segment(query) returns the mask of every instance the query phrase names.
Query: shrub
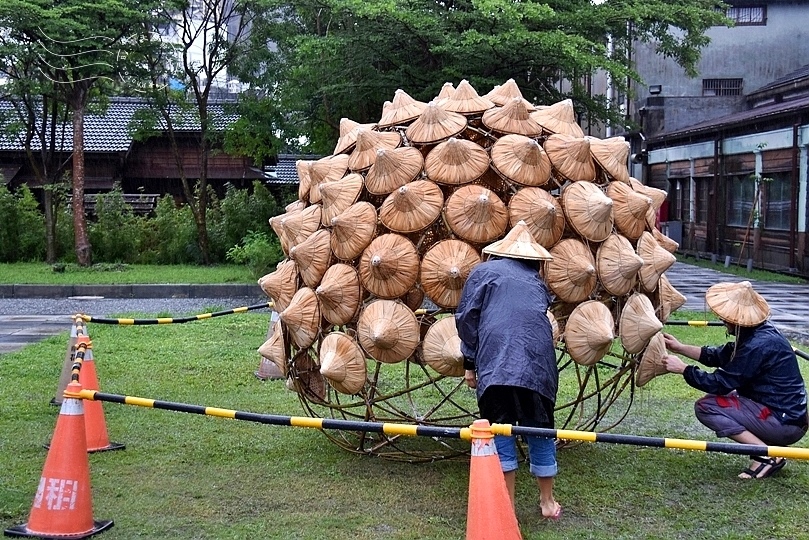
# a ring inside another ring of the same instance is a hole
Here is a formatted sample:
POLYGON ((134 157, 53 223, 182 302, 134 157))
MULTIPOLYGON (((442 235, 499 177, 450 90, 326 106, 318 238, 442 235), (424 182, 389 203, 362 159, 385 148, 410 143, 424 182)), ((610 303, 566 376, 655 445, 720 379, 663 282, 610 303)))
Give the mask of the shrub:
POLYGON ((6 262, 27 261, 39 261, 44 259, 46 249, 44 216, 38 207, 38 203, 27 186, 23 185, 16 193, 10 192, 6 186, 0 186, 0 261, 6 262))
POLYGON ((227 259, 235 263, 247 265, 253 277, 257 279, 266 274, 283 258, 283 253, 278 239, 263 232, 249 231, 239 244, 228 250, 227 259))
POLYGON ((125 203, 120 187, 116 186, 112 191, 98 196, 96 203, 96 221, 89 224, 89 231, 90 241, 93 248, 93 257, 95 261, 113 263, 134 263, 139 262, 139 247, 144 228, 143 223, 144 219, 134 215, 131 207, 125 203))
POLYGON ((150 253, 147 257, 157 264, 173 264, 196 263, 200 262, 196 227, 191 210, 186 204, 177 208, 172 197, 167 195, 159 199, 155 212, 155 216, 149 222, 146 236, 141 247, 142 251, 150 253))

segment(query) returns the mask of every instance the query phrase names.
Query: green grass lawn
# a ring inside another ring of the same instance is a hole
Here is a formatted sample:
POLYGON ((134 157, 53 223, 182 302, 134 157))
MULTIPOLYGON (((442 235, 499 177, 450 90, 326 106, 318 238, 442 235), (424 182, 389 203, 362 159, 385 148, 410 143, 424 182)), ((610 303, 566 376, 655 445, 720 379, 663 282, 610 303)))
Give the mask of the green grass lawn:
MULTIPOLYGON (((465 532, 469 458, 414 464, 352 454, 332 444, 325 435, 313 429, 282 427, 146 408, 104 403, 105 421, 112 441, 126 444, 126 450, 89 455, 95 519, 114 519, 115 526, 98 538, 109 539, 414 539, 464 539, 465 532)), ((539 518, 537 491, 524 463, 518 472, 517 513, 524 539, 806 539, 806 502, 809 498, 809 463, 793 460, 775 476, 764 481, 741 481, 735 477, 748 463, 742 456, 598 443, 583 443, 560 449, 556 494, 565 511, 558 524, 539 518)), ((260 363, 256 349, 263 343, 268 325, 268 314, 248 313, 183 324, 152 326, 110 326, 90 323, 89 328, 102 392, 263 413, 304 415, 297 395, 287 390, 283 381, 259 381, 252 375, 260 363)), ((47 453, 42 446, 52 435, 59 410, 48 403, 54 397, 68 339, 66 333, 1 357, 0 418, 0 519, 4 528, 26 522, 47 453)), ((627 417, 611 432, 661 437, 718 440, 693 417, 693 401, 700 396, 676 375, 659 376, 642 388, 622 395, 633 400, 627 417)), ((692 344, 724 342, 723 328, 670 326, 666 329, 692 344)), ((809 363, 800 361, 806 377, 809 363)), ((807 448, 808 438, 797 445, 807 448)))
POLYGON ((187 283, 200 284, 223 283, 256 283, 248 268, 242 265, 197 266, 191 265, 143 265, 99 264, 85 268, 74 264, 60 265, 51 265, 43 263, 13 263, 0 265, 0 284, 51 284, 55 285, 90 284, 140 284, 187 283))
POLYGON ((715 263, 708 259, 702 258, 698 259, 692 256, 686 256, 682 254, 677 254, 677 260, 686 264, 702 267, 752 280, 782 283, 806 284, 807 280, 801 277, 763 270, 758 269, 754 269, 748 272, 746 267, 746 263, 741 265, 733 263, 726 267, 723 260, 715 263))

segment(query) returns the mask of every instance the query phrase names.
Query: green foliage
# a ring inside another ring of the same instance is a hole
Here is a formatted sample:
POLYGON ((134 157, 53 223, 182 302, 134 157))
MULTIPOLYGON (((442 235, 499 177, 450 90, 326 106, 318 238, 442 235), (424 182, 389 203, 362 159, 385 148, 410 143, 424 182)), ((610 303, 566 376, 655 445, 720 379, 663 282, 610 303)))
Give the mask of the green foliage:
POLYGON ((125 203, 121 187, 117 186, 109 192, 98 196, 95 209, 96 221, 90 224, 89 231, 91 242, 94 247, 95 257, 98 261, 125 263, 139 262, 139 241, 143 237, 144 219, 134 215, 131 207, 125 203))
POLYGON ((177 264, 191 262, 198 262, 197 233, 191 210, 188 206, 177 207, 172 197, 167 195, 159 199, 155 212, 155 216, 150 220, 147 234, 143 246, 144 253, 148 253, 147 258, 148 262, 159 264, 177 264))
POLYGON ((28 261, 43 260, 45 252, 45 232, 44 217, 38 208, 38 203, 28 187, 24 185, 16 193, 12 193, 3 184, 0 188, 0 261, 5 262, 28 261))
POLYGON ((246 265, 249 269, 254 278, 258 278, 270 272, 279 261, 283 259, 284 255, 277 237, 271 236, 264 232, 258 232, 250 230, 240 244, 228 249, 227 258, 233 263, 246 265))

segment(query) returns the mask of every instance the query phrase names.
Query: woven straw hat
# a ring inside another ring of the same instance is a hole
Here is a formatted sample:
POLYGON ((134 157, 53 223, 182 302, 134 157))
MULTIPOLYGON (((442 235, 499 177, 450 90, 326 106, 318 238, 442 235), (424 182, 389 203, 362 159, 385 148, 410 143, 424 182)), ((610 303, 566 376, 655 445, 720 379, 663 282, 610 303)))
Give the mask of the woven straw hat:
POLYGON ((545 190, 533 187, 527 187, 519 190, 511 199, 508 206, 511 226, 515 226, 517 222, 524 221, 536 242, 544 247, 549 248, 556 244, 563 234, 565 225, 565 217, 561 206, 557 200, 545 190))
POLYGON ((325 226, 330 226, 332 219, 344 211, 358 200, 363 188, 364 182, 363 178, 360 174, 352 173, 339 180, 319 185, 321 197, 322 209, 321 223, 325 226))
POLYGON ((362 348, 373 358, 384 363, 395 363, 405 360, 413 354, 420 340, 419 324, 413 311, 400 302, 392 300, 375 300, 367 305, 360 315, 357 326, 357 335, 362 348))
MULTIPOLYGON (((479 96, 477 92, 465 78, 459 83, 458 87, 443 99, 438 101, 438 105, 445 110, 467 115, 472 115, 481 113, 495 106, 494 102, 487 98, 479 96)), ((439 94, 439 98, 443 97, 439 94)))
POLYGON ((452 377, 459 377, 464 375, 463 358, 461 351, 461 342, 457 332, 454 315, 445 317, 432 324, 427 331, 422 344, 422 350, 425 363, 441 375, 452 377))
POLYGON ((622 137, 613 137, 606 139, 601 139, 594 137, 586 137, 590 143, 590 150, 596 161, 612 180, 624 183, 629 183, 629 174, 627 166, 629 156, 630 148, 629 142, 622 137))
POLYGON ((623 347, 629 353, 634 354, 642 351, 652 337, 662 329, 663 324, 657 317, 650 299, 642 293, 634 293, 628 299, 621 313, 619 321, 619 333, 623 347))
POLYGON ((679 246, 679 245, 676 241, 663 234, 660 230, 656 228, 652 228, 652 234, 655 239, 662 248, 671 253, 675 253, 679 246))
POLYGON ((332 251, 339 260, 351 260, 359 256, 370 243, 376 233, 377 216, 375 207, 371 203, 362 201, 354 204, 331 220, 332 237, 331 242, 332 251))
POLYGON ((613 201, 596 185, 590 182, 577 182, 568 185, 562 190, 560 201, 568 222, 577 233, 586 239, 595 242, 600 242, 606 239, 612 232, 614 223, 613 212, 613 201))
POLYGON ((372 129, 377 125, 372 123, 361 124, 347 118, 342 118, 340 122, 339 129, 340 134, 336 145, 333 154, 339 154, 349 152, 353 150, 357 137, 357 133, 359 129, 372 129))
POLYGON ((441 307, 448 308, 453 308, 457 307, 464 284, 470 272, 481 260, 480 255, 468 244, 460 240, 448 239, 437 243, 428 250, 423 257, 420 275, 420 283, 426 294, 434 303, 441 307))
POLYGON ((459 134, 466 128, 467 122, 466 117, 458 113, 441 108, 436 102, 430 102, 421 114, 406 130, 405 135, 410 142, 416 144, 433 144, 459 134))
POLYGON ((484 112, 482 118, 483 124, 490 129, 501 133, 514 134, 519 134, 527 136, 539 136, 542 132, 541 126, 530 117, 530 113, 533 109, 526 105, 525 100, 520 97, 514 97, 506 102, 503 106, 489 109, 484 112))
POLYGON ((314 342, 318 334, 321 317, 318 301, 315 293, 311 288, 303 287, 296 292, 288 307, 279 313, 279 317, 289 330, 292 341, 296 346, 302 349, 307 348, 314 342))
POLYGON ((455 88, 451 82, 445 82, 442 87, 435 99, 438 101, 444 100, 450 97, 455 90, 455 88))
POLYGON ((638 256, 629 240, 623 236, 616 234, 611 234, 598 248, 596 258, 596 267, 601 284, 608 293, 615 296, 622 296, 629 293, 637 283, 638 277, 638 272, 643 264, 643 259, 638 256))
POLYGON ((309 173, 310 167, 316 160, 296 160, 296 170, 299 182, 298 191, 298 198, 302 201, 308 201, 311 184, 310 175, 309 173))
POLYGON ((561 334, 559 325, 555 317, 551 311, 547 309, 546 315, 550 323, 552 331, 552 339, 554 346, 559 342, 561 338, 561 334))
POLYGON ((524 99, 522 93, 513 78, 511 78, 502 85, 497 85, 487 94, 483 97, 493 102, 497 106, 501 107, 507 104, 512 98, 519 98, 524 101, 526 107, 530 110, 534 110, 535 106, 528 101, 524 99))
POLYGON ((629 179, 630 186, 635 190, 647 196, 652 200, 654 211, 657 212, 668 197, 668 193, 663 190, 642 184, 641 182, 631 176, 629 179))
POLYGON ((568 353, 576 363, 587 366, 595 364, 603 358, 610 349, 614 338, 614 320, 610 311, 604 304, 591 299, 576 306, 567 319, 564 331, 564 339, 568 353))
POLYGON ((672 313, 684 305, 688 299, 674 288, 664 273, 660 278, 658 284, 658 291, 659 305, 657 309, 659 319, 665 324, 672 313))
POLYGON ((400 234, 390 233, 376 237, 363 252, 358 266, 361 283, 365 289, 380 298, 391 299, 399 297, 407 293, 416 283, 419 272, 419 257, 415 247, 410 240, 400 234))
POLYGON ((650 198, 632 189, 627 183, 617 182, 612 182, 608 185, 606 194, 613 200, 613 215, 616 228, 625 236, 631 240, 636 241, 646 228, 647 224, 646 220, 648 211, 652 208, 652 202, 650 198))
POLYGON ((427 180, 418 180, 402 186, 387 197, 380 207, 379 215, 381 221, 386 227, 395 232, 410 233, 418 231, 425 228, 434 222, 440 215, 444 200, 442 190, 434 183, 427 180))
POLYGON ((664 362, 667 352, 665 345, 665 339, 662 333, 658 333, 651 338, 636 367, 636 384, 639 388, 643 386, 656 376, 663 375, 668 372, 664 362))
POLYGON ((726 282, 713 285, 706 292, 706 302, 711 310, 722 320, 732 324, 744 327, 751 327, 756 326, 766 321, 770 315, 770 307, 764 298, 753 289, 752 285, 748 280, 736 283, 726 282))
POLYGON ((676 259, 671 253, 660 247, 650 232, 643 232, 637 243, 637 252, 644 262, 639 272, 640 282, 643 289, 647 292, 653 292, 657 288, 659 280, 663 273, 676 262, 676 259))
POLYGON ((430 179, 440 184, 458 185, 470 182, 478 178, 486 172, 489 166, 489 156, 483 148, 474 142, 464 139, 451 138, 439 144, 429 152, 425 160, 425 172, 430 179))
POLYGON ((259 347, 258 351, 261 356, 269 360, 276 365, 284 377, 288 374, 286 348, 283 336, 283 329, 281 324, 277 322, 273 326, 273 330, 271 336, 259 347))
POLYGON ((545 280, 552 292, 564 302, 574 303, 586 300, 595 290, 597 283, 597 277, 594 260, 590 249, 583 243, 575 238, 561 240, 549 251, 553 259, 545 264, 545 280))
POLYGON ((343 177, 348 168, 349 155, 344 154, 340 154, 332 156, 327 156, 310 164, 309 171, 310 181, 309 202, 318 204, 321 200, 321 196, 319 188, 321 184, 338 180, 343 177))
POLYGON ((420 175, 424 164, 424 159, 420 151, 413 147, 402 147, 394 149, 378 149, 375 162, 368 171, 365 181, 366 187, 370 194, 385 195, 412 181, 420 175))
POLYGON ((292 213, 303 210, 307 205, 307 203, 301 200, 295 200, 285 206, 285 212, 292 213))
POLYGON ((579 138, 584 136, 584 133, 576 120, 572 100, 567 99, 545 107, 539 107, 531 116, 545 131, 551 134, 564 134, 579 138))
POLYGON ((350 265, 338 263, 328 268, 315 292, 320 303, 321 313, 326 320, 335 325, 344 325, 351 321, 357 313, 361 298, 361 289, 357 271, 350 265))
POLYGON ((391 150, 400 146, 402 141, 398 132, 379 132, 360 128, 357 132, 357 139, 355 147, 349 157, 348 166, 352 171, 364 171, 371 167, 376 159, 378 150, 391 150))
POLYGON ((324 403, 326 398, 327 389, 325 380, 319 371, 319 367, 308 350, 303 350, 294 355, 291 362, 296 367, 296 377, 287 379, 286 387, 305 396, 316 403, 324 403))
POLYGON ((422 288, 417 284, 404 295, 399 298, 404 304, 412 310, 415 311, 421 308, 425 297, 425 294, 422 288))
POLYGON ((366 360, 363 352, 356 341, 343 332, 331 332, 322 340, 319 353, 320 365, 320 372, 335 390, 344 394, 351 395, 359 393, 365 385, 367 378, 366 360))
POLYGON ((331 262, 331 232, 327 229, 320 229, 314 233, 307 239, 299 244, 291 248, 289 257, 296 262, 300 274, 304 283, 308 287, 313 288, 317 286, 331 262))
POLYGON ((591 182, 595 180, 595 168, 588 139, 583 137, 579 138, 563 134, 552 134, 546 140, 543 146, 555 170, 563 177, 573 182, 582 181, 587 181, 591 182))
POLYGON ((264 276, 259 279, 258 283, 260 287, 274 303, 274 309, 279 312, 284 310, 288 306, 297 290, 297 280, 298 276, 295 262, 291 260, 284 260, 278 264, 275 271, 264 276))
POLYGON ((285 254, 288 254, 289 248, 288 237, 287 239, 283 229, 283 225, 286 219, 291 216, 302 211, 307 205, 303 201, 299 201, 302 205, 288 209, 285 213, 269 218, 268 222, 280 240, 281 246, 285 254))
POLYGON ((551 163, 545 152, 537 141, 522 135, 509 134, 500 138, 491 148, 491 157, 492 165, 500 174, 517 183, 526 186, 542 186, 548 183, 551 173, 551 163))
POLYGON ((389 127, 395 125, 403 124, 417 118, 423 111, 427 104, 414 99, 403 90, 397 88, 393 99, 389 106, 383 108, 383 112, 382 116, 377 124, 379 128, 389 127))
POLYGON ((458 189, 448 198, 445 210, 446 221, 455 234, 465 240, 475 243, 485 243, 490 242, 504 233, 508 224, 508 209, 496 194, 483 186, 475 184, 464 186, 458 189))
POLYGON ((489 245, 483 248, 483 253, 502 257, 530 260, 551 260, 553 257, 544 247, 535 241, 528 227, 524 221, 519 221, 506 235, 504 238, 489 245))
MULTIPOLYGON (((322 207, 318 204, 314 204, 298 212, 283 215, 279 221, 281 231, 279 236, 281 240, 282 246, 286 243, 288 250, 305 240, 320 227, 322 207)), ((273 225, 277 218, 273 218, 273 225)))

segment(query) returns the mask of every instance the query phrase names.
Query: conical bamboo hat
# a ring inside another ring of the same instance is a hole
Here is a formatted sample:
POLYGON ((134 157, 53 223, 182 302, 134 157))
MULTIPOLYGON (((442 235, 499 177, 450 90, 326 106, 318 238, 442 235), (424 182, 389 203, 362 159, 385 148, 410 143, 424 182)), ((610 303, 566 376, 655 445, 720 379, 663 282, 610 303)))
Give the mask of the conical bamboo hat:
POLYGON ((440 102, 441 101, 446 99, 450 97, 455 90, 455 88, 451 82, 445 82, 442 86, 441 90, 440 90, 438 95, 436 96, 436 100, 440 102))
POLYGON ((314 160, 296 160, 296 170, 299 182, 298 195, 299 200, 308 202, 311 185, 310 175, 309 173, 311 165, 316 161, 314 160))
POLYGON ((661 248, 650 232, 643 232, 637 243, 637 252, 644 262, 639 272, 640 282, 643 289, 647 292, 653 292, 657 288, 659 280, 663 273, 676 262, 676 258, 662 247, 661 248))
POLYGON ((382 116, 377 124, 379 128, 383 128, 406 123, 417 118, 423 111, 427 104, 414 99, 403 90, 397 88, 393 99, 388 107, 384 108, 382 116))
POLYGON ((467 122, 466 118, 461 114, 443 109, 435 102, 430 102, 421 114, 406 130, 405 134, 407 139, 413 144, 433 144, 459 134, 466 128, 467 122))
POLYGON ((604 289, 611 295, 622 296, 629 293, 637 283, 638 277, 638 272, 643 264, 643 260, 636 253, 628 239, 618 234, 612 234, 598 247, 596 259, 596 266, 599 278, 604 289))
POLYGON ((287 215, 280 221, 282 244, 286 241, 290 251, 293 247, 309 238, 320 226, 322 208, 320 204, 315 204, 291 215, 287 215))
POLYGON ((420 283, 426 294, 436 305, 446 308, 455 308, 458 304, 464 284, 470 272, 481 260, 480 255, 468 244, 462 241, 453 239, 448 239, 437 243, 428 250, 423 257, 420 276, 420 283))
POLYGON ((405 237, 394 233, 380 235, 363 251, 358 267, 361 282, 364 288, 378 297, 388 299, 400 297, 409 291, 417 281, 419 270, 419 257, 416 249, 412 242, 405 237))
POLYGON ((600 242, 606 239, 612 232, 614 223, 613 212, 613 201, 596 185, 590 182, 576 182, 566 186, 562 191, 560 201, 568 222, 577 233, 586 239, 595 242, 600 242))
POLYGON ((607 188, 607 196, 613 200, 613 213, 615 225, 619 232, 631 240, 636 241, 647 227, 646 219, 648 211, 652 208, 652 202, 650 198, 632 189, 627 183, 617 182, 611 182, 607 188))
POLYGON ((656 228, 652 228, 652 234, 655 239, 662 248, 671 253, 675 253, 679 246, 679 245, 676 241, 663 234, 660 230, 656 228))
POLYGON ((674 288, 664 273, 660 278, 658 284, 658 289, 659 305, 657 310, 659 319, 665 324, 672 313, 684 305, 688 299, 674 288))
POLYGON ((413 354, 420 339, 419 325, 415 315, 407 306, 400 302, 392 300, 375 300, 367 305, 361 312, 357 326, 357 335, 362 348, 372 357, 380 362, 387 363, 395 363, 405 360, 413 354))
POLYGON ((518 134, 528 136, 537 136, 542 133, 542 129, 540 125, 530 118, 530 113, 531 109, 525 104, 525 100, 520 97, 516 97, 509 100, 501 107, 495 107, 487 110, 483 113, 482 120, 483 124, 490 129, 501 133, 512 134, 518 134))
POLYGON ((424 302, 425 294, 422 288, 417 284, 404 295, 399 298, 404 304, 412 310, 415 311, 421 308, 424 302))
POLYGON ((612 180, 624 183, 629 183, 629 173, 627 167, 630 149, 629 142, 622 137, 613 137, 606 139, 601 139, 594 137, 586 137, 590 143, 590 150, 596 161, 609 176, 612 180))
POLYGON ((534 239, 545 248, 550 248, 558 242, 564 232, 565 222, 564 214, 561 206, 557 200, 545 190, 534 187, 521 188, 512 198, 508 205, 510 221, 512 228, 518 221, 524 221, 528 227, 534 239))
POLYGON ((272 300, 274 304, 274 309, 279 312, 284 310, 288 306, 297 290, 297 278, 298 276, 295 262, 291 260, 284 260, 278 264, 275 271, 264 276, 259 279, 258 283, 260 287, 272 300))
POLYGON ((614 338, 614 320, 610 311, 603 303, 593 300, 583 302, 574 308, 567 320, 564 331, 564 339, 568 353, 575 362, 581 365, 593 365, 602 359, 610 349, 614 338))
POLYGON ((543 186, 549 182, 551 173, 551 163, 545 152, 537 141, 522 135, 509 134, 502 137, 491 147, 491 159, 492 165, 500 174, 517 183, 526 186, 543 186))
POLYGON ((466 185, 456 190, 448 199, 445 210, 446 221, 454 233, 463 239, 475 243, 485 243, 493 241, 504 233, 508 225, 508 209, 494 192, 480 185, 466 185))
POLYGON ((427 180, 417 180, 400 187, 389 195, 382 204, 379 212, 380 220, 386 227, 395 232, 410 233, 423 229, 432 224, 440 215, 444 200, 442 190, 434 183, 427 180))
POLYGON ((624 349, 629 353, 634 354, 642 351, 652 337, 662 329, 662 323, 657 317, 650 299, 643 293, 634 293, 629 298, 624 306, 619 319, 619 334, 624 349))
POLYGON ((424 159, 420 151, 414 147, 401 147, 393 149, 379 149, 374 163, 368 171, 365 181, 366 188, 371 193, 377 195, 385 195, 412 181, 420 175, 424 164, 424 159))
POLYGON ((550 323, 552 331, 552 339, 555 347, 561 338, 561 333, 560 328, 558 322, 553 314, 550 310, 546 310, 546 315, 550 323))
POLYGON ((333 154, 349 153, 353 150, 357 137, 357 133, 359 129, 372 129, 377 125, 372 123, 361 124, 347 118, 341 118, 339 129, 340 134, 336 145, 333 154))
POLYGON ((549 158, 554 169, 563 177, 573 182, 584 181, 591 182, 595 180, 595 167, 591 153, 589 141, 583 137, 579 138, 562 134, 553 134, 548 137, 544 143, 543 147, 549 158))
POLYGON ((424 169, 430 179, 440 184, 458 185, 470 182, 478 178, 487 171, 489 164, 489 158, 487 153, 480 145, 465 139, 450 138, 434 147, 426 157, 424 169))
POLYGON ((331 220, 332 236, 331 249, 337 258, 343 260, 351 260, 359 256, 362 252, 371 242, 376 232, 376 210, 372 204, 368 202, 361 201, 352 205, 343 212, 331 220))
POLYGON ((525 100, 518 86, 512 77, 502 85, 497 85, 488 93, 484 97, 492 102, 497 106, 501 107, 507 104, 512 98, 519 98, 524 101, 526 107, 530 110, 534 110, 536 108, 529 101, 525 100))
POLYGON ((481 97, 465 78, 459 84, 457 88, 444 99, 441 100, 437 103, 445 110, 467 115, 479 114, 495 106, 494 102, 485 97, 481 97))
POLYGON ((361 290, 358 273, 351 265, 337 263, 328 268, 315 292, 319 301, 322 316, 331 323, 338 326, 349 323, 357 313, 361 298, 361 290))
POLYGON ((376 159, 378 150, 391 150, 400 146, 402 141, 400 135, 396 132, 380 132, 359 128, 357 132, 357 139, 355 147, 350 155, 348 163, 349 169, 356 172, 366 170, 372 166, 376 159))
POLYGON ((595 290, 597 283, 597 277, 594 260, 589 248, 579 240, 570 238, 562 240, 555 245, 550 251, 553 259, 545 264, 545 280, 552 292, 564 302, 574 303, 586 300, 595 290))
POLYGON ((296 292, 288 307, 279 313, 279 317, 289 330, 292 341, 296 346, 302 349, 307 348, 314 342, 318 334, 321 316, 318 301, 315 293, 311 288, 303 287, 296 292))
POLYGON ((325 379, 319 372, 319 367, 308 350, 304 350, 295 355, 292 359, 292 363, 295 367, 295 378, 288 378, 287 383, 287 387, 296 392, 317 403, 325 403, 327 391, 325 379))
POLYGON ((285 212, 292 213, 303 210, 307 205, 307 203, 301 200, 297 200, 290 203, 285 206, 285 212))
POLYGON ((320 372, 335 390, 344 394, 351 395, 359 393, 365 385, 367 378, 366 360, 365 355, 356 341, 343 332, 331 332, 322 340, 319 353, 320 365, 320 372))
POLYGON ((657 376, 666 374, 668 372, 665 366, 664 359, 668 353, 665 346, 665 340, 662 333, 658 333, 652 337, 648 344, 639 361, 636 370, 636 387, 642 387, 652 379, 657 376))
POLYGON ((283 225, 287 218, 302 211, 307 205, 302 201, 297 201, 302 203, 302 206, 290 207, 290 205, 285 213, 269 218, 268 222, 278 237, 282 248, 285 254, 288 254, 289 248, 290 248, 289 241, 283 228, 283 225))
POLYGON ((273 330, 270 338, 266 340, 258 350, 261 356, 269 360, 276 365, 285 378, 288 372, 287 361, 286 348, 283 336, 283 329, 281 323, 277 322, 273 326, 273 330))
POLYGON ((331 232, 327 229, 320 229, 314 233, 306 240, 294 246, 290 250, 290 258, 296 262, 299 272, 304 283, 308 287, 313 288, 317 286, 327 269, 331 260, 331 232))
POLYGON ((584 136, 584 133, 576 120, 572 100, 566 99, 549 106, 538 108, 531 116, 545 131, 551 134, 561 134, 568 135, 579 138, 584 136))
POLYGON ((312 163, 309 169, 310 183, 309 202, 318 204, 321 200, 319 185, 341 179, 347 171, 349 156, 345 154, 339 154, 332 156, 328 156, 312 163))
POLYGON ((770 315, 769 305, 761 295, 753 289, 752 285, 748 280, 736 283, 725 282, 713 285, 706 292, 706 302, 710 309, 722 320, 732 324, 744 327, 750 327, 759 325, 768 319, 770 315))
POLYGON ((654 211, 657 212, 668 197, 668 193, 663 190, 642 184, 641 182, 631 176, 629 179, 630 186, 635 190, 647 196, 652 200, 654 211))
POLYGON ((551 255, 544 247, 537 243, 531 234, 529 229, 524 221, 519 221, 506 235, 504 238, 489 245, 483 248, 482 252, 486 254, 510 258, 515 258, 529 260, 548 260, 553 259, 551 255))
POLYGON ((318 187, 321 195, 322 211, 321 223, 325 226, 330 226, 332 219, 344 211, 358 200, 363 188, 364 182, 362 175, 356 173, 352 173, 339 180, 322 184, 318 187))
POLYGON ((461 351, 461 342, 457 332, 454 315, 443 318, 432 324, 427 331, 422 344, 423 356, 425 363, 441 375, 452 377, 459 377, 464 375, 463 358, 461 351))

